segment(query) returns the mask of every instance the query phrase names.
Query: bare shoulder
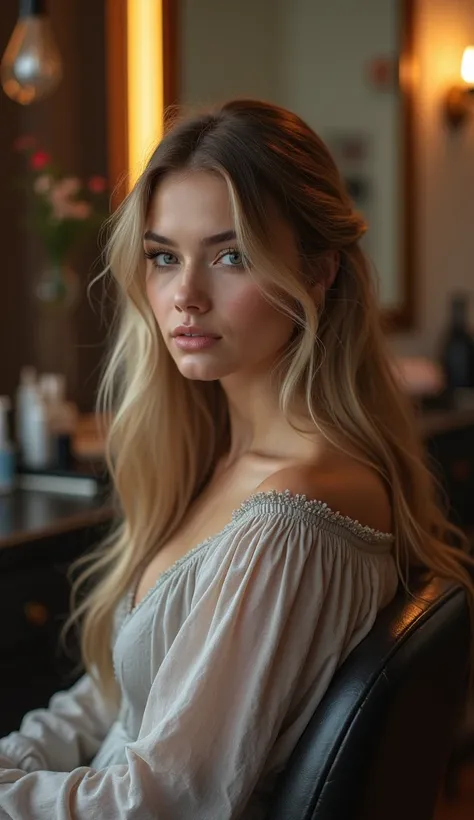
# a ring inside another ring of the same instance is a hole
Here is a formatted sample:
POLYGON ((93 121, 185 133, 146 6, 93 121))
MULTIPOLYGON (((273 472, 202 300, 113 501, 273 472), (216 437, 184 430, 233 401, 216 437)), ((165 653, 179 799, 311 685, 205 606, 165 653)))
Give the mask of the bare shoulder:
POLYGON ((376 530, 383 532, 392 532, 392 512, 388 492, 380 476, 373 470, 353 460, 348 460, 347 465, 338 468, 321 470, 316 466, 306 464, 283 468, 265 479, 257 488, 256 492, 276 491, 281 492, 288 490, 293 494, 304 494, 307 498, 327 503, 331 509, 376 530))

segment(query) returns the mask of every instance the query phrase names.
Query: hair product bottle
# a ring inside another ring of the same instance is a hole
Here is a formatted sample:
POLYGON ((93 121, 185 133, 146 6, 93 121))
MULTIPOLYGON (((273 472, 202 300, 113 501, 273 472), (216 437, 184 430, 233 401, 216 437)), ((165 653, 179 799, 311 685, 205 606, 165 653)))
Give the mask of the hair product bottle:
POLYGON ((447 389, 451 392, 460 388, 474 388, 474 339, 469 330, 468 319, 468 309, 469 305, 468 296, 464 294, 454 294, 451 299, 449 321, 442 345, 441 354, 441 361, 445 373, 447 389))
POLYGON ((11 403, 9 397, 5 396, 0 396, 0 494, 5 494, 10 492, 14 489, 16 474, 16 465, 15 450, 14 446, 10 440, 9 431, 8 414, 11 408, 11 403))

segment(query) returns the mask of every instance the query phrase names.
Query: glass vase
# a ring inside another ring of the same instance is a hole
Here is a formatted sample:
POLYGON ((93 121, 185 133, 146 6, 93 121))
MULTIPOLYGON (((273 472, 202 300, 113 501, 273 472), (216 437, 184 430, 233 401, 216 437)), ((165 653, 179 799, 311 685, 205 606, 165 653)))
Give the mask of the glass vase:
POLYGON ((46 265, 39 275, 34 288, 34 295, 37 311, 36 334, 36 358, 38 370, 44 373, 60 373, 65 377, 68 395, 73 398, 77 389, 78 367, 76 309, 79 299, 79 278, 68 264, 60 262, 53 262, 46 265))

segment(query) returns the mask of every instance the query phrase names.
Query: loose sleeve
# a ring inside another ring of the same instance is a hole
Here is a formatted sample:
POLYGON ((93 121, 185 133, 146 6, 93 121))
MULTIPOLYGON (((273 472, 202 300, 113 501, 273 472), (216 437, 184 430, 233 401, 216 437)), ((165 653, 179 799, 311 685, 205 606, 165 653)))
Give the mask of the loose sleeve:
POLYGON ((322 694, 347 643, 347 630, 355 627, 355 612, 377 597, 379 584, 373 556, 364 555, 346 540, 296 517, 261 514, 250 516, 223 538, 199 572, 190 611, 154 678, 137 741, 126 745, 126 763, 99 770, 83 767, 67 773, 0 771, 0 817, 12 820, 89 820, 95 817, 108 820, 226 820, 240 816, 254 790, 289 709, 300 677, 307 679, 308 662, 313 668, 313 685, 322 694))
POLYGON ((37 770, 69 771, 90 761, 99 749, 116 716, 117 709, 106 703, 90 675, 85 674, 68 690, 53 695, 47 708, 32 710, 25 715, 17 732, 13 732, 0 740, 0 766, 2 757, 6 758, 10 768, 17 768, 29 772, 37 770))

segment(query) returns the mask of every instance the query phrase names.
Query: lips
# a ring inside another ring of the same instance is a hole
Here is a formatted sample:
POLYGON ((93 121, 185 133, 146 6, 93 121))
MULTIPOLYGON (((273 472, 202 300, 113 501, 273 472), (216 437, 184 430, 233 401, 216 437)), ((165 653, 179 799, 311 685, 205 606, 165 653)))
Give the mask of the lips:
POLYGON ((173 337, 184 336, 191 338, 192 337, 201 337, 212 338, 216 339, 221 338, 216 334, 214 334, 204 329, 200 328, 196 326, 179 326, 173 331, 172 335, 173 337))
POLYGON ((208 336, 193 336, 177 335, 174 339, 174 344, 179 348, 185 351, 194 352, 200 351, 214 346, 219 340, 219 338, 207 335, 208 336))

